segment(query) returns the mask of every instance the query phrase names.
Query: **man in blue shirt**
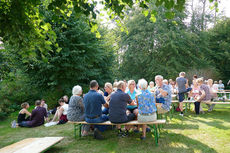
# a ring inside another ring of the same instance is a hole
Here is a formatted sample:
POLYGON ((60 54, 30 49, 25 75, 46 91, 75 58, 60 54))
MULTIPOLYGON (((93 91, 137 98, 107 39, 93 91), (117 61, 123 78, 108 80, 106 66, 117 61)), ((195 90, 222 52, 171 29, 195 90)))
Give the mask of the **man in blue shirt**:
MULTIPOLYGON (((85 111, 85 121, 89 123, 100 123, 104 122, 108 120, 108 116, 104 114, 102 114, 102 105, 104 105, 107 109, 108 105, 104 99, 104 98, 101 94, 97 93, 98 86, 99 86, 96 80, 92 80, 90 83, 90 91, 85 95, 83 100, 85 111)), ((103 138, 98 130, 99 129, 102 131, 103 126, 96 126, 95 124, 94 137, 97 139, 103 139, 103 138)))

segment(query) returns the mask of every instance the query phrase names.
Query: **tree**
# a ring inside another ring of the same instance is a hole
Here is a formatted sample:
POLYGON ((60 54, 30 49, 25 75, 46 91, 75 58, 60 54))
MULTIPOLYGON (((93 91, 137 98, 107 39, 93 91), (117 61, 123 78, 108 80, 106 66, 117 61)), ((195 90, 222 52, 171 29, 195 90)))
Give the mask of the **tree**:
POLYGON ((215 27, 209 31, 210 37, 210 47, 211 51, 208 57, 212 62, 213 65, 217 68, 221 75, 221 77, 224 81, 226 84, 229 79, 230 73, 230 32, 229 34, 230 28, 230 19, 228 18, 225 19, 221 21, 222 22, 217 23, 215 27))
MULTIPOLYGON (((85 19, 91 27, 92 31, 96 31, 97 26, 95 21, 96 17, 99 12, 95 7, 97 4, 96 0, 89 1, 81 0, 76 1, 74 0, 57 0, 53 1, 43 0, 28 1, 18 0, 4 1, 6 0, 0 0, 0 35, 3 39, 3 43, 8 43, 15 48, 17 48, 19 53, 24 60, 24 62, 28 62, 28 58, 33 59, 35 55, 33 51, 37 49, 42 53, 40 54, 46 55, 49 51, 53 51, 50 45, 57 45, 54 47, 61 49, 56 42, 56 35, 53 30, 51 25, 45 21, 45 16, 39 7, 43 7, 47 11, 51 11, 57 15, 53 16, 52 23, 59 22, 60 19, 64 19, 68 18, 74 12, 77 17, 82 17, 80 16, 85 15, 89 18, 85 18, 85 19)), ((124 11, 128 6, 131 7, 136 4, 143 8, 147 8, 149 0, 136 0, 134 4, 133 0, 102 0, 101 2, 110 13, 110 15, 112 18, 116 15, 122 18, 124 11)), ((157 5, 165 5, 170 11, 173 7, 179 10, 182 10, 184 6, 185 0, 180 0, 176 1, 170 0, 156 0, 157 5)))
MULTIPOLYGON (((167 78, 175 78, 180 71, 187 71, 193 68, 202 68, 208 66, 209 62, 207 62, 203 52, 208 52, 208 48, 206 48, 207 43, 205 43, 205 39, 194 33, 188 32, 186 25, 182 21, 186 16, 184 13, 176 12, 174 19, 167 19, 165 13, 166 9, 160 6, 157 10, 158 14, 156 16, 157 19, 155 23, 150 21, 151 15, 145 17, 141 12, 144 10, 137 9, 132 11, 124 22, 128 30, 128 36, 125 32, 121 33, 120 49, 123 53, 123 57, 121 66, 121 70, 119 70, 123 72, 123 77, 138 79, 143 77, 149 80, 153 80, 155 75, 160 74, 167 78)), ((153 5, 153 11, 155 9, 153 5)))

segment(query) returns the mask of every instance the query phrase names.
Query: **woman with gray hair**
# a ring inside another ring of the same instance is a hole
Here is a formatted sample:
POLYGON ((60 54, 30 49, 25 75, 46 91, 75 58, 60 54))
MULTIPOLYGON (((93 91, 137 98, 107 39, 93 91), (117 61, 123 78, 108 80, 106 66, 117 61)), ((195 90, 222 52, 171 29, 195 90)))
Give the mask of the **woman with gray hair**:
MULTIPOLYGON (((72 95, 69 101, 69 106, 67 114, 67 119, 70 121, 83 121, 84 119, 84 108, 83 101, 82 97, 80 97, 82 94, 82 87, 78 85, 76 86, 74 86, 72 90, 72 95)), ((90 129, 90 125, 83 125, 82 128, 82 136, 86 136, 88 133, 90 129)))
MULTIPOLYGON (((138 122, 148 122, 155 121, 157 118, 156 113, 157 109, 155 103, 155 99, 152 93, 148 90, 147 91, 148 84, 146 80, 144 79, 140 79, 138 82, 139 88, 141 89, 141 93, 137 96, 138 112, 138 122)), ((143 125, 142 130, 143 128, 143 132, 141 138, 141 139, 145 139, 146 135, 146 129, 147 125, 143 125)))

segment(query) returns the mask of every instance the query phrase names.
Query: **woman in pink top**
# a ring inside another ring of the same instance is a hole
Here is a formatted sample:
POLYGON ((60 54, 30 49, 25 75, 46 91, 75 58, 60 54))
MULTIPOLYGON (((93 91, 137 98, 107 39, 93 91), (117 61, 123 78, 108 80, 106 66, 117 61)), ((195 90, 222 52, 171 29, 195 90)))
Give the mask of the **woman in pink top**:
MULTIPOLYGON (((199 97, 200 89, 197 82, 196 83, 196 79, 193 80, 192 93, 192 98, 195 99, 198 97, 199 97)), ((203 112, 203 110, 201 106, 200 107, 200 112, 204 113, 203 112)))

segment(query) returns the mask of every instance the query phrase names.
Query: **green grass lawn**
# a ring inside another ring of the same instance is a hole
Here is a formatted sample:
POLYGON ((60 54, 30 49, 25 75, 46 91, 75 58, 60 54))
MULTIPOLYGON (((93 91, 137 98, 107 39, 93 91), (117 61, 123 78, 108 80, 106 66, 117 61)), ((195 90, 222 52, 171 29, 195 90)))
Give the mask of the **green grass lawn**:
MULTIPOLYGON (((13 113, 8 120, 2 121, 0 123, 0 148, 11 144, 26 138, 35 137, 58 136, 65 136, 64 140, 59 143, 48 150, 47 153, 60 152, 60 153, 67 152, 69 153, 74 152, 108 152, 112 153, 119 152, 158 152, 167 153, 165 152, 174 153, 213 153, 217 152, 222 153, 230 153, 230 105, 220 105, 215 107, 214 111, 210 113, 207 113, 197 116, 192 112, 188 112, 183 118, 178 115, 178 113, 174 113, 173 119, 161 130, 159 142, 159 147, 155 146, 153 135, 148 133, 146 140, 140 141, 140 134, 136 133, 131 133, 127 138, 118 138, 115 131, 107 131, 103 133, 106 139, 101 141, 96 140, 91 136, 74 139, 73 129, 73 125, 69 124, 52 126, 53 127, 45 127, 43 126, 35 128, 18 128, 14 129, 10 127, 10 122, 16 118, 18 112, 13 113)), ((208 110, 205 107, 204 110, 208 110)))

